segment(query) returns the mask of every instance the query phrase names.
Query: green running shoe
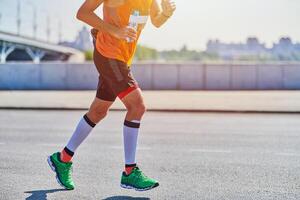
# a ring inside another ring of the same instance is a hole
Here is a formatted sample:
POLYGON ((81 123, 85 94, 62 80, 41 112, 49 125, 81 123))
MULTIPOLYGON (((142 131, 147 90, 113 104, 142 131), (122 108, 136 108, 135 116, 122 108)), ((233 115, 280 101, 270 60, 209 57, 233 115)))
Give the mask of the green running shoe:
POLYGON ((144 191, 152 189, 158 186, 159 186, 159 184, 156 180, 149 178, 143 174, 143 172, 137 167, 135 167, 129 175, 125 175, 127 174, 124 172, 122 173, 121 182, 121 187, 123 188, 130 189, 134 189, 137 191, 144 191))
POLYGON ((74 188, 74 183, 71 176, 72 170, 72 162, 66 163, 60 161, 60 154, 61 153, 57 152, 48 157, 47 161, 50 167, 56 174, 56 179, 59 184, 63 187, 68 190, 73 190, 74 188))

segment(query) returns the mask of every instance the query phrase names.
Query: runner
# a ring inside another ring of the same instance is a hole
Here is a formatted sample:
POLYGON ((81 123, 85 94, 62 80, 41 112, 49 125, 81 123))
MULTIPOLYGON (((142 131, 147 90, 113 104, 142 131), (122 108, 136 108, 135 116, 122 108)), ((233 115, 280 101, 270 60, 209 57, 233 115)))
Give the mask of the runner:
POLYGON ((86 0, 80 8, 77 14, 77 18, 82 21, 93 27, 92 32, 94 40, 94 62, 99 73, 99 81, 96 96, 90 107, 88 112, 84 115, 78 124, 72 136, 63 150, 48 157, 48 162, 51 168, 56 174, 57 181, 65 188, 71 190, 75 187, 71 174, 72 164, 72 158, 75 152, 80 145, 86 138, 97 124, 106 116, 109 109, 117 97, 121 99, 127 110, 123 128, 124 151, 125 157, 125 168, 121 178, 121 187, 141 191, 148 190, 158 186, 159 184, 156 180, 149 178, 138 168, 135 158, 138 134, 141 120, 146 109, 143 100, 141 91, 137 83, 130 72, 130 67, 134 54, 139 36, 146 23, 149 15, 152 23, 156 27, 162 26, 173 14, 176 8, 175 3, 170 0, 162 0, 161 5, 155 0, 86 0), (103 3, 103 19, 97 16, 94 12, 103 3))

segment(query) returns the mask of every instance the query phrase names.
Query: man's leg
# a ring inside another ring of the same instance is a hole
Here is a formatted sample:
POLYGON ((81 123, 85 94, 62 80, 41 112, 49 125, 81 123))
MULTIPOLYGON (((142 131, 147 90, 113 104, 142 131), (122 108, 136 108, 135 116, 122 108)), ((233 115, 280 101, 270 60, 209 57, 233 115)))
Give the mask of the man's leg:
POLYGON ((141 94, 141 90, 138 88, 131 92, 121 99, 123 103, 127 109, 127 113, 125 118, 123 130, 124 149, 125 159, 125 172, 123 172, 121 180, 121 187, 131 189, 142 191, 151 189, 158 186, 160 184, 156 180, 146 177, 142 172, 137 166, 136 161, 136 153, 138 134, 141 120, 146 110, 143 99, 141 94))
POLYGON ((123 132, 124 149, 125 157, 125 170, 126 174, 130 174, 132 170, 136 165, 136 161, 135 157, 136 155, 137 141, 140 124, 141 119, 144 114, 146 109, 143 100, 141 93, 141 90, 138 88, 127 95, 123 98, 121 99, 127 110, 127 112, 124 123, 123 132))
POLYGON ((113 101, 105 101, 98 98, 95 98, 89 109, 88 113, 84 115, 78 124, 72 136, 68 142, 65 148, 60 152, 55 153, 48 157, 48 162, 51 168, 56 174, 57 181, 64 187, 70 190, 74 189, 74 185, 71 174, 72 162, 70 162, 76 150, 80 145, 87 137, 90 133, 95 125, 103 119, 106 115, 110 106, 112 105, 113 101))
POLYGON ((87 137, 93 129, 97 123, 99 123, 106 116, 110 106, 111 106, 113 102, 109 101, 105 101, 100 99, 96 97, 92 103, 88 112, 82 117, 75 130, 72 136, 63 150, 62 149, 61 156, 61 161, 66 162, 70 162, 76 150, 80 145, 87 137))

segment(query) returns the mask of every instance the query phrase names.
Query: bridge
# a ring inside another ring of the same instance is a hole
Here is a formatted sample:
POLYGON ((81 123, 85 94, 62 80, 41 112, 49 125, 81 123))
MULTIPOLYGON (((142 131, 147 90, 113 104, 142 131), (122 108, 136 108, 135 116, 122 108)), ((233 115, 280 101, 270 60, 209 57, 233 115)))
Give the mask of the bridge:
POLYGON ((0 32, 0 62, 4 63, 8 61, 32 61, 35 63, 39 63, 42 61, 63 61, 76 62, 80 62, 84 61, 84 53, 76 49, 42 41, 31 38, 18 35, 1 31, 0 32))

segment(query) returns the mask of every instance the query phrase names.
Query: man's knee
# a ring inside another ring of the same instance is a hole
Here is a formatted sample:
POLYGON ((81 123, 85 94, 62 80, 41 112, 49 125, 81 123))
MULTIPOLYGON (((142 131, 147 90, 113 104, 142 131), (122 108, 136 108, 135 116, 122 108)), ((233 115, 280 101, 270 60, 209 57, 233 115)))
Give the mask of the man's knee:
POLYGON ((108 110, 106 109, 101 109, 91 108, 88 112, 88 114, 87 114, 90 119, 91 120, 95 123, 97 123, 104 118, 105 118, 108 112, 108 110))
POLYGON ((133 105, 128 105, 127 107, 127 111, 130 112, 135 113, 140 116, 141 116, 146 112, 146 108, 144 104, 145 103, 140 103, 138 104, 133 105))
POLYGON ((139 110, 141 114, 144 114, 146 111, 146 106, 143 104, 141 104, 139 110))
POLYGON ((95 111, 95 116, 96 114, 99 118, 103 119, 102 118, 106 117, 108 110, 95 110, 94 113, 95 111))

